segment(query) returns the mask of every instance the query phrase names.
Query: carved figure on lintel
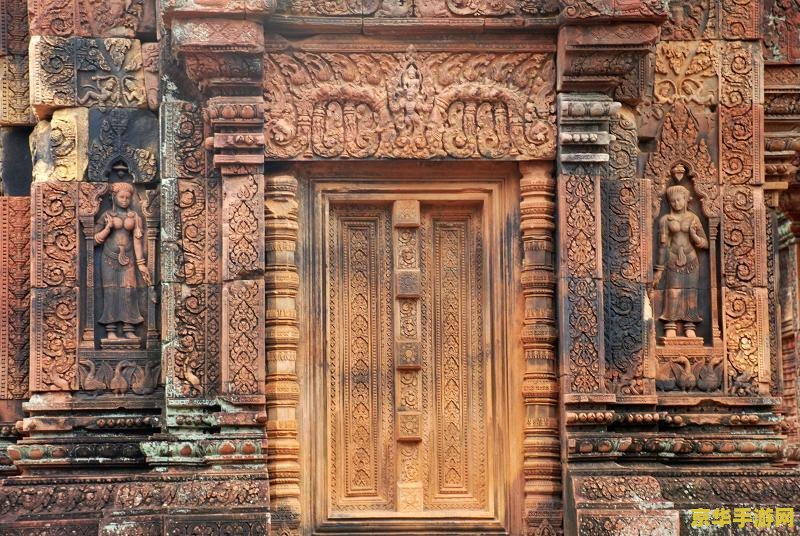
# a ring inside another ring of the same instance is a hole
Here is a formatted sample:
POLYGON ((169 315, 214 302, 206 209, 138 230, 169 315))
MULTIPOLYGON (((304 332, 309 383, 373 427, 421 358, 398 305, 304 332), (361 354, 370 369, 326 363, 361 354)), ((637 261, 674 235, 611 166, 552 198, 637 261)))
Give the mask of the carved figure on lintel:
POLYGON ((660 319, 664 321, 664 330, 666 338, 676 338, 681 327, 685 337, 696 338, 696 327, 702 320, 698 302, 698 295, 700 272, 698 249, 708 249, 709 243, 699 217, 689 207, 691 192, 684 186, 679 184, 687 174, 685 165, 679 163, 672 167, 671 174, 677 183, 667 188, 666 195, 670 208, 669 212, 659 219, 658 226, 659 256, 655 268, 653 285, 656 289, 664 279, 664 296, 660 319))
MULTIPOLYGON (((136 326, 144 321, 139 305, 139 295, 140 289, 137 279, 137 270, 147 286, 153 285, 144 255, 145 250, 142 218, 131 206, 134 189, 130 183, 118 182, 111 185, 112 199, 112 208, 102 213, 98 223, 103 227, 94 235, 95 243, 102 245, 101 272, 103 295, 103 310, 98 322, 106 326, 107 338, 102 341, 103 345, 120 346, 119 342, 138 343, 140 338, 135 334, 136 326)), ((111 168, 119 175, 127 175, 127 167, 121 162, 111 168)))

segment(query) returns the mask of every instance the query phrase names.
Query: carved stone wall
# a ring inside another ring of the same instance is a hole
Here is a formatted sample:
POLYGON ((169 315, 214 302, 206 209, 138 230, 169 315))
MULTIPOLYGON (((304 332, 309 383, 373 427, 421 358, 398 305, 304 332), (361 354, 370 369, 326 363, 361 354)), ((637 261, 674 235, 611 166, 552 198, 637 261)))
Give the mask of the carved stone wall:
POLYGON ((692 534, 692 508, 797 506, 800 451, 800 284, 798 280, 800 105, 800 6, 785 0, 522 0, 0 0, 0 491, 0 534, 244 535, 480 533, 550 535, 692 534))

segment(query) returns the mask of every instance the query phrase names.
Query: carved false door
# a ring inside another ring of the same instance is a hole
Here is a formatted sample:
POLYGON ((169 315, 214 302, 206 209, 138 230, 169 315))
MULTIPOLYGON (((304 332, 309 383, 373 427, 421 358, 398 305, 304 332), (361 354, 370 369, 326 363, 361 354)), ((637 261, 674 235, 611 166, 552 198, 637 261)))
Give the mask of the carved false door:
POLYGON ((492 446, 498 439, 493 419, 495 360, 492 343, 491 258, 485 239, 494 227, 487 199, 447 200, 447 196, 404 193, 372 200, 332 197, 324 203, 325 285, 320 326, 324 328, 320 395, 324 397, 326 468, 318 472, 319 484, 325 483, 327 499, 318 503, 317 522, 345 533, 422 530, 447 527, 452 532, 472 532, 503 529, 496 502, 504 477, 498 474, 492 446))

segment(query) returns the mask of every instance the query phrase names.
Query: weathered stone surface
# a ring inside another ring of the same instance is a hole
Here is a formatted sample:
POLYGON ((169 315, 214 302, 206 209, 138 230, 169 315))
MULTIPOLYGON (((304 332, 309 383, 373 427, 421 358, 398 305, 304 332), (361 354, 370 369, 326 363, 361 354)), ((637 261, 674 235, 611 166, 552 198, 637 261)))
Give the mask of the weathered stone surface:
POLYGON ((30 136, 30 152, 33 164, 33 182, 60 181, 85 181, 88 167, 89 127, 88 110, 84 108, 76 108, 54 111, 51 121, 39 121, 30 136))
POLYGON ((93 107, 88 114, 88 159, 87 180, 92 181, 111 181, 119 179, 119 173, 126 173, 133 183, 151 183, 158 178, 158 119, 150 111, 115 108, 107 112, 93 107), (124 165, 125 171, 121 169, 120 164, 124 165))
POLYGON ((0 0, 0 143, 4 196, 0 196, 0 451, 0 487, 0 534, 112 536, 421 533, 568 535, 692 534, 693 508, 796 505, 800 479, 799 339, 800 59, 797 6, 781 0, 596 0, 416 0, 162 0, 0 0), (37 118, 30 141, 33 170, 19 147, 37 118))
POLYGON ((48 117, 54 109, 65 107, 94 106, 102 108, 118 107, 147 108, 147 97, 145 89, 141 47, 139 40, 119 38, 93 39, 70 37, 47 37, 35 35, 31 40, 31 104, 41 120, 48 117))
POLYGON ((31 125, 35 123, 35 118, 30 104, 29 91, 28 62, 27 54, 15 54, 11 55, 0 56, 0 126, 31 125))
POLYGON ((31 0, 28 4, 30 26, 32 35, 68 37, 74 36, 89 37, 133 37, 140 28, 144 16, 152 18, 152 0, 113 0, 109 1, 87 0, 70 0, 55 2, 48 0, 31 0))
POLYGON ((31 174, 32 167, 28 142, 29 129, 0 127, 0 181, 2 185, 0 191, 9 196, 30 196, 31 174))

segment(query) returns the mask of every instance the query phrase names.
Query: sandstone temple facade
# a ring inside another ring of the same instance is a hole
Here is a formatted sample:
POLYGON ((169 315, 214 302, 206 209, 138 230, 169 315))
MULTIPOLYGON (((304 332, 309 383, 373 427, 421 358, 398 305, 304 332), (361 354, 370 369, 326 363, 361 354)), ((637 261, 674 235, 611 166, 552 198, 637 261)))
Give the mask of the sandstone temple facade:
POLYGON ((0 536, 456 535, 697 535, 695 509, 795 508, 794 517, 764 533, 751 524, 742 534, 795 534, 800 528, 800 385, 797 378, 800 325, 800 3, 790 0, 0 0, 0 536))

